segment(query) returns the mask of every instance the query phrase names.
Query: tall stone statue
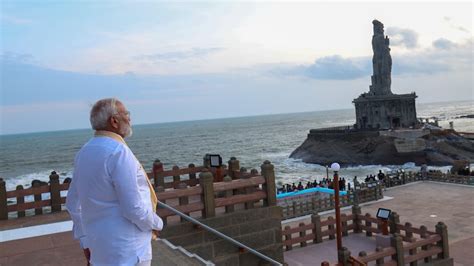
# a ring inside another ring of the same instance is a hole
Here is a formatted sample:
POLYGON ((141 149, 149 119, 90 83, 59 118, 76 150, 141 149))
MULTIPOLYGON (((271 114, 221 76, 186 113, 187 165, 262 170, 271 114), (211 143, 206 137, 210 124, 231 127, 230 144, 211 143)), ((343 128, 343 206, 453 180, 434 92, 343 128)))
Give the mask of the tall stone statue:
POLYGON ((370 93, 374 95, 383 95, 392 94, 391 89, 391 76, 392 60, 390 55, 389 40, 388 36, 384 36, 384 26, 381 22, 377 20, 373 20, 373 26, 374 34, 372 38, 373 58, 372 60, 373 66, 372 84, 370 87, 370 93))

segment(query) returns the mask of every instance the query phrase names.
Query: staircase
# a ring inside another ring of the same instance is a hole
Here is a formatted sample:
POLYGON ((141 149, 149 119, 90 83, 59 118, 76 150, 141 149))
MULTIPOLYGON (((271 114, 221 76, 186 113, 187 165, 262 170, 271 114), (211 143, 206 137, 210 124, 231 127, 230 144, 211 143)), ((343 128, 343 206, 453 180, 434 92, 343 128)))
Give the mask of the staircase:
POLYGON ((176 246, 171 243, 165 239, 158 239, 157 241, 153 241, 152 247, 153 251, 152 265, 167 266, 179 266, 183 265, 192 266, 199 266, 203 265, 210 266, 215 264, 209 261, 204 260, 199 256, 188 251, 180 246, 176 246))

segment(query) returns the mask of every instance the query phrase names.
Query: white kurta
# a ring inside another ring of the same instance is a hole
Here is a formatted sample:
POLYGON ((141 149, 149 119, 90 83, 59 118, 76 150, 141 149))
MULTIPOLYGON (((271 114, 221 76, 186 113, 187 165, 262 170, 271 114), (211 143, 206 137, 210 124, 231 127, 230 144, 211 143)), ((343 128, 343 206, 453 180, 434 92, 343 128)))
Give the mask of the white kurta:
POLYGON ((126 145, 109 137, 101 136, 93 138, 80 149, 75 158, 73 178, 67 196, 66 207, 70 214, 74 224, 73 229, 74 237, 80 240, 82 247, 91 249, 91 265, 134 265, 139 262, 151 260, 151 230, 162 230, 163 222, 152 210, 149 187, 141 166, 131 151, 126 145))

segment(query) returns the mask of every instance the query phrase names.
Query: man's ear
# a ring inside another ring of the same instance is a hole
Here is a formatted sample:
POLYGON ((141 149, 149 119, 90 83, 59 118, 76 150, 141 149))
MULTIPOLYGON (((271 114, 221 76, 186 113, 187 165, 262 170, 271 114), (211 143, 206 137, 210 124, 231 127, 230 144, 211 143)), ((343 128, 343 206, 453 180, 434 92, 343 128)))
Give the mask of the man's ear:
POLYGON ((114 128, 118 129, 119 127, 119 122, 117 118, 113 116, 111 116, 109 120, 111 126, 114 128))

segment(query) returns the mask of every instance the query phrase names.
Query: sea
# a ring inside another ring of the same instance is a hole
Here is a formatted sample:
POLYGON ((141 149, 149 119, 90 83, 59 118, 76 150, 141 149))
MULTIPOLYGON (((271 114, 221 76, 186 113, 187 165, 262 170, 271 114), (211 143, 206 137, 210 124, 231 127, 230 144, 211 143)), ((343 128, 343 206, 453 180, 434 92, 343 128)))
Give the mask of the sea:
MULTIPOLYGON (((349 125, 355 122, 355 109, 334 110, 219 119, 137 125, 133 125, 133 136, 127 139, 127 143, 146 169, 150 170, 155 159, 159 159, 164 165, 165 169, 171 169, 174 164, 182 168, 191 163, 201 166, 205 153, 220 154, 226 163, 232 156, 240 160, 241 167, 260 169, 261 164, 267 159, 274 164, 278 185, 302 181, 303 182, 319 180, 326 176, 326 165, 304 163, 300 160, 289 158, 290 153, 303 143, 310 129, 349 125)), ((37 179, 47 181, 50 173, 55 170, 63 181, 66 177, 72 177, 74 156, 85 142, 92 137, 93 131, 89 129, 72 130, 0 136, 0 177, 4 179, 8 190, 14 190, 18 184, 28 188, 32 180, 37 179)), ((461 101, 463 102, 417 103, 417 117, 438 117, 440 126, 449 129, 449 122, 454 122, 454 129, 463 132, 474 132, 474 119, 460 117, 474 114, 474 101, 461 101)), ((364 177, 370 174, 375 174, 380 170, 387 172, 403 169, 407 171, 418 171, 420 167, 411 162, 401 165, 355 165, 342 168, 338 173, 349 180, 355 176, 364 177)), ((439 167, 429 166, 429 168, 447 171, 450 167, 439 167)))

